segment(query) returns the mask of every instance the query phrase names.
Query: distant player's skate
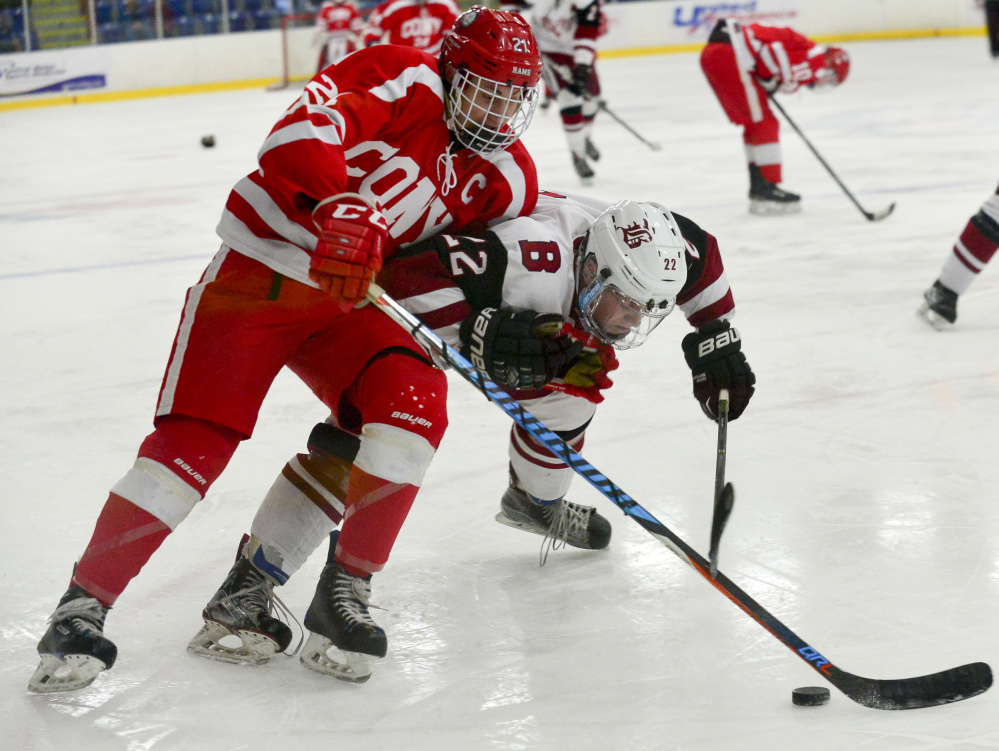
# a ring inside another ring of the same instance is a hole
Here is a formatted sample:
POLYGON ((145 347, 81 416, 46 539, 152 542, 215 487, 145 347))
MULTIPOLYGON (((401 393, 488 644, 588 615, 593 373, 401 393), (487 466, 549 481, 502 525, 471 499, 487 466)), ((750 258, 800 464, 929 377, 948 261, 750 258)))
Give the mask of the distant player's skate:
POLYGON ((290 613, 275 595, 273 581, 251 563, 241 552, 249 537, 244 536, 237 559, 224 582, 203 611, 205 625, 191 640, 187 648, 190 653, 224 662, 257 665, 267 663, 275 654, 286 651, 292 640, 292 631, 286 623, 273 615, 277 612, 290 617, 290 613))
POLYGON ((917 312, 925 321, 938 330, 948 330, 956 321, 958 295, 936 280, 933 285, 924 292, 922 304, 917 312))
POLYGON ((50 624, 37 647, 41 660, 28 685, 29 692, 46 693, 76 690, 90 685, 100 672, 112 668, 117 655, 117 647, 103 635, 104 622, 109 609, 75 584, 67 590, 50 619, 50 624))

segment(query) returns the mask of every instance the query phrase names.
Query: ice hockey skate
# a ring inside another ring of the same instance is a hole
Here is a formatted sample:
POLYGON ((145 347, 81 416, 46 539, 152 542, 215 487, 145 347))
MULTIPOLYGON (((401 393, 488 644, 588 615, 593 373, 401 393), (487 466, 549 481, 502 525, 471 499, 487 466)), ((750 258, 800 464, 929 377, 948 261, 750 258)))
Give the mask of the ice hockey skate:
POLYGON ((301 663, 308 669, 349 682, 362 683, 369 679, 375 663, 387 654, 387 638, 384 630, 375 623, 369 613, 371 590, 370 577, 364 578, 352 575, 335 563, 334 557, 339 532, 333 532, 331 539, 328 561, 321 574, 314 597, 304 620, 305 627, 310 633, 300 656, 301 663))
POLYGON ((593 143, 588 136, 585 140, 585 151, 586 157, 593 161, 600 161, 601 153, 599 150, 593 143))
POLYGON ((75 584, 67 590, 50 619, 50 623, 37 648, 41 660, 28 685, 29 692, 46 693, 76 690, 90 685, 99 673, 112 667, 117 655, 117 647, 103 635, 104 622, 109 609, 75 584))
POLYGON ((577 156, 575 153, 571 154, 574 168, 578 175, 584 185, 590 185, 595 174, 593 170, 583 156, 577 156))
POLYGON ((597 550, 606 548, 609 544, 611 533, 611 524, 592 507, 584 506, 561 499, 551 503, 539 503, 528 494, 512 483, 501 498, 501 510, 495 518, 502 524, 543 536, 546 540, 542 552, 542 564, 546 558, 548 545, 556 549, 566 544, 581 549, 597 550))
POLYGON ((801 209, 800 196, 794 193, 782 189, 775 184, 764 178, 758 166, 752 163, 749 167, 750 175, 750 188, 749 193, 750 205, 749 210, 752 215, 774 215, 800 213, 801 209))
POLYGON ((956 321, 958 295, 936 280, 933 285, 923 293, 924 300, 917 313, 932 326, 938 330, 945 330, 951 327, 956 321))
POLYGON ((258 665, 266 663, 276 654, 287 649, 292 639, 292 632, 289 626, 273 614, 278 613, 290 618, 290 612, 273 593, 274 583, 243 556, 241 543, 240 553, 224 582, 203 611, 204 626, 190 641, 187 649, 190 653, 229 663, 258 665))

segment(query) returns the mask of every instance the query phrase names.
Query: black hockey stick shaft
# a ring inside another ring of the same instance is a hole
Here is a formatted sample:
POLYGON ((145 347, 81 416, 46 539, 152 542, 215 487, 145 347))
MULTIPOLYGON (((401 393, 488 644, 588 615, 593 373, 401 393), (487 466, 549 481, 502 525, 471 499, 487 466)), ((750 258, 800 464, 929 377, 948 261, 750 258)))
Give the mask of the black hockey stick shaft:
POLYGON ((772 93, 767 93, 770 101, 807 146, 849 199, 869 221, 879 221, 891 214, 895 207, 894 203, 878 212, 870 212, 863 207, 839 177, 788 114, 772 93))
POLYGON ((881 680, 864 678, 843 671, 803 640, 719 571, 716 579, 711 578, 706 560, 524 408, 511 396, 476 370, 474 366, 376 285, 372 284, 367 295, 369 300, 412 335, 416 341, 445 360, 462 376, 505 412, 520 426, 654 537, 700 574, 722 593, 816 671, 851 699, 865 706, 880 709, 906 709, 933 706, 969 698, 987 690, 992 684, 992 671, 986 663, 973 663, 930 675, 905 679, 881 680))
POLYGON ((662 147, 658 142, 649 141, 618 115, 614 111, 609 108, 604 100, 597 100, 598 108, 605 112, 640 141, 654 151, 660 151, 662 147))
POLYGON ((719 394, 718 436, 717 443, 714 500, 709 552, 709 573, 714 580, 717 576, 720 539, 734 506, 734 489, 731 483, 725 483, 725 472, 727 448, 727 432, 729 408, 729 393, 727 389, 721 389, 719 394))

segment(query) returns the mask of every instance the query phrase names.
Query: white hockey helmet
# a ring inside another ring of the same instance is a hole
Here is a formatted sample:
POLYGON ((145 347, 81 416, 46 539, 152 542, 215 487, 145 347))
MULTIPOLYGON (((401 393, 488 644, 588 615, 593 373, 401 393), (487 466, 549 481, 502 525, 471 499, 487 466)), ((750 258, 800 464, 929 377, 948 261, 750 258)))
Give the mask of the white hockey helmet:
POLYGON ((624 200, 614 204, 599 216, 585 236, 576 258, 577 311, 583 328, 602 341, 622 350, 640 346, 655 327, 671 312, 687 278, 685 243, 677 223, 670 212, 657 204, 624 200))

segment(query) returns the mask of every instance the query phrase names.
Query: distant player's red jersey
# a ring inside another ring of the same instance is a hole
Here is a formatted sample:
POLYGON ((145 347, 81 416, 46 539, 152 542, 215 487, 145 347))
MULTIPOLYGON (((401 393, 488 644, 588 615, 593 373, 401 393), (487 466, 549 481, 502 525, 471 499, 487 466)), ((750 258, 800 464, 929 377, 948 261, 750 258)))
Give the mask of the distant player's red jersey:
POLYGON ((258 153, 259 168, 234 185, 217 231, 225 244, 290 278, 315 287, 308 275, 311 251, 315 250, 317 239, 311 213, 317 202, 345 191, 361 193, 380 203, 391 229, 386 258, 400 248, 444 229, 483 228, 501 219, 531 214, 538 193, 536 168, 521 141, 486 158, 453 144, 444 122, 443 86, 434 56, 406 47, 382 46, 359 51, 318 74, 276 124, 258 153))
POLYGON ((730 20, 727 25, 740 70, 754 76, 769 90, 779 87, 781 91, 792 92, 800 86, 816 83, 817 73, 826 67, 825 48, 789 28, 737 24, 730 20))
POLYGON ((389 0, 376 8, 371 14, 363 34, 364 45, 379 42, 413 47, 434 55, 438 54, 445 33, 450 30, 461 11, 454 0, 389 0))
POLYGON ((359 12, 355 5, 347 0, 327 0, 320 7, 317 13, 316 20, 317 27, 331 35, 348 37, 359 33, 362 29, 362 20, 359 12))

